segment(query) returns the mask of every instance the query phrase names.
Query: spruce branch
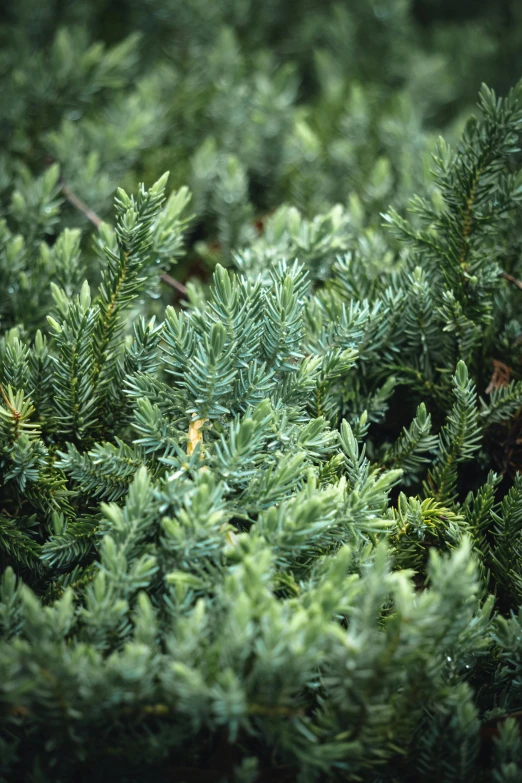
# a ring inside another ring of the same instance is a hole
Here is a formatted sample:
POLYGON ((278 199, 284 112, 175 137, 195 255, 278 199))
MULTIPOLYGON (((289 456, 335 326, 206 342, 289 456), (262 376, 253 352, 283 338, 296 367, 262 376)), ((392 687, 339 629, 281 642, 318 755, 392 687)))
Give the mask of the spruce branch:
POLYGON ((457 366, 453 379, 453 392, 455 401, 445 424, 439 433, 438 442, 438 454, 433 468, 429 473, 424 485, 426 497, 432 497, 441 502, 445 502, 454 499, 457 487, 457 464, 470 460, 480 445, 482 434, 478 415, 476 390, 464 362, 460 361, 457 366))
MULTIPOLYGON (((61 178, 61 191, 66 198, 77 210, 83 214, 96 229, 99 229, 104 221, 75 193, 71 189, 69 185, 61 178)), ((169 274, 163 272, 160 276, 161 281, 175 290, 183 296, 187 296, 187 288, 169 274)))

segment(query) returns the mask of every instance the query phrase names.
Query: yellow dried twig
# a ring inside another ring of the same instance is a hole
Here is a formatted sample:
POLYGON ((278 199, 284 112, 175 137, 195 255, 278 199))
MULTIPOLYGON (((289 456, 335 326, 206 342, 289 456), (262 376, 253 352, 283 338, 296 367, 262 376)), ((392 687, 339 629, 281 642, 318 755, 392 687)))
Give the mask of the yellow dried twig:
POLYGON ((16 420, 20 420, 21 416, 20 412, 15 409, 12 405, 1 384, 0 385, 0 392, 8 408, 16 420))
POLYGON ((201 444, 200 451, 200 458, 203 458, 203 433, 202 429, 204 425, 209 419, 193 419, 189 425, 188 435, 187 456, 192 456, 198 444, 201 444))

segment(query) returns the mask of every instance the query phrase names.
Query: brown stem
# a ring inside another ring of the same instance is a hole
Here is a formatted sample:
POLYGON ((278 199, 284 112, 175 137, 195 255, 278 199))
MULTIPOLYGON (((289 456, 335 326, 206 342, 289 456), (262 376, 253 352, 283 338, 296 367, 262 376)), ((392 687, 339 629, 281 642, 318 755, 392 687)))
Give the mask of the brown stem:
POLYGON ((505 279, 514 285, 521 290, 522 290, 522 282, 518 280, 508 273, 504 272, 503 272, 498 276, 505 279))
POLYGON ((161 275, 160 280, 164 283, 175 289, 177 291, 184 296, 187 294, 187 288, 168 274, 165 273, 161 275))
POLYGON ((72 205, 87 217, 90 222, 97 228, 99 228, 102 222, 101 218, 94 212, 69 188, 67 184, 62 181, 62 187, 61 189, 63 194, 72 205))

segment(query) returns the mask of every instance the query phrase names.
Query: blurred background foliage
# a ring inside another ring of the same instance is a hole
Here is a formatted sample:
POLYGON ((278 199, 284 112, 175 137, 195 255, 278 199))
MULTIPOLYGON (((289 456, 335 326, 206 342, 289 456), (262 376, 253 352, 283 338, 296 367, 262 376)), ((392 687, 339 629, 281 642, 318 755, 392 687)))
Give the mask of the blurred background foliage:
MULTIPOLYGON (((44 234, 48 244, 68 225, 90 229, 89 218, 65 196, 71 192, 102 219, 109 219, 116 183, 133 192, 139 180, 149 185, 168 169, 172 191, 186 184, 192 193, 190 209, 196 215, 187 238, 187 252, 175 272, 177 280, 205 278, 217 262, 230 266, 241 248, 260 242, 267 217, 283 203, 297 207, 303 220, 326 215, 330 233, 336 232, 339 252, 345 251, 353 234, 366 248, 366 258, 381 257, 381 213, 390 206, 402 211, 413 193, 430 190, 431 153, 440 133, 450 142, 456 139, 472 109, 482 81, 504 94, 522 70, 522 3, 513 0, 348 0, 264 0, 89 0, 19 0, 0 7, 0 209, 11 231, 24 233, 16 220, 32 199, 35 247, 44 234), (34 184, 57 161, 61 175, 48 193, 34 184)), ((96 277, 96 254, 86 252, 88 271, 96 277)), ((161 296, 165 302, 180 294, 163 286, 161 296)), ((92 239, 83 238, 84 252, 92 248, 92 239)), ((306 255, 306 241, 300 241, 300 253, 306 255)), ((325 229, 320 217, 315 232, 325 229)))

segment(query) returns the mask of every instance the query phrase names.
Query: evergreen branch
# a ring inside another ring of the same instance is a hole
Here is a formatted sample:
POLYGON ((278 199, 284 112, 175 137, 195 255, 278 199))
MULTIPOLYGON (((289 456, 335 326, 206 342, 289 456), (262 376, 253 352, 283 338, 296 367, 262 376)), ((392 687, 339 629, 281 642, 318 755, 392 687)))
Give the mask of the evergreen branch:
POLYGON ((427 413, 425 405, 421 402, 409 429, 404 428, 402 433, 396 442, 385 454, 382 460, 383 465, 404 469, 405 480, 410 483, 415 480, 415 475, 422 466, 429 461, 428 453, 434 450, 437 440, 436 436, 431 435, 431 416, 427 413))
POLYGON ((446 423, 439 434, 438 443, 438 455, 424 485, 425 495, 433 497, 441 502, 453 499, 456 492, 458 463, 470 460, 475 452, 479 447, 482 435, 476 405, 477 397, 474 385, 469 377, 466 365, 461 360, 457 366, 453 380, 455 401, 446 423))
POLYGON ((78 492, 106 499, 110 501, 120 498, 127 490, 136 472, 143 463, 143 454, 136 448, 129 446, 117 438, 115 444, 107 443, 98 444, 88 453, 80 453, 73 444, 67 443, 67 452, 58 452, 59 459, 56 463, 56 467, 62 470, 78 483, 78 492))
POLYGON ((522 381, 512 381, 506 386, 500 386, 492 390, 488 403, 481 399, 481 409, 480 414, 483 419, 485 426, 511 419, 522 406, 522 381))
POLYGON ((38 437, 40 430, 40 424, 28 421, 34 412, 34 407, 31 400, 24 396, 23 389, 16 392, 9 386, 7 388, 7 393, 0 384, 0 392, 5 402, 6 408, 0 406, 0 435, 10 443, 14 443, 21 435, 25 435, 31 439, 38 437))
POLYGON ((40 552, 40 558, 48 566, 59 571, 65 571, 86 559, 93 552, 95 537, 99 527, 99 519, 84 518, 70 520, 63 526, 42 545, 40 552))
POLYGON ((504 602, 517 607, 522 596, 522 571, 520 567, 522 560, 522 476, 517 475, 511 488, 497 511, 492 512, 493 526, 493 542, 491 558, 496 581, 501 589, 504 602))
POLYGON ((64 292, 54 290, 55 298, 62 307, 62 323, 58 322, 55 318, 48 316, 48 321, 54 333, 59 350, 58 356, 53 356, 54 372, 56 391, 54 402, 59 432, 80 440, 85 433, 96 424, 98 400, 93 380, 94 362, 92 347, 99 312, 98 308, 92 306, 89 286, 85 280, 80 295, 69 305, 64 292))
MULTIPOLYGON (((96 229, 99 229, 103 222, 101 218, 81 199, 80 199, 62 179, 61 191, 68 201, 80 212, 85 216, 96 229)), ((167 273, 160 274, 160 280, 164 283, 180 293, 183 297, 187 295, 187 288, 181 283, 167 273)))
POLYGON ((38 574, 42 572, 42 567, 39 561, 40 553, 40 548, 36 541, 22 530, 18 528, 14 520, 1 515, 0 518, 0 547, 4 561, 4 568, 6 561, 24 569, 35 572, 38 574))

